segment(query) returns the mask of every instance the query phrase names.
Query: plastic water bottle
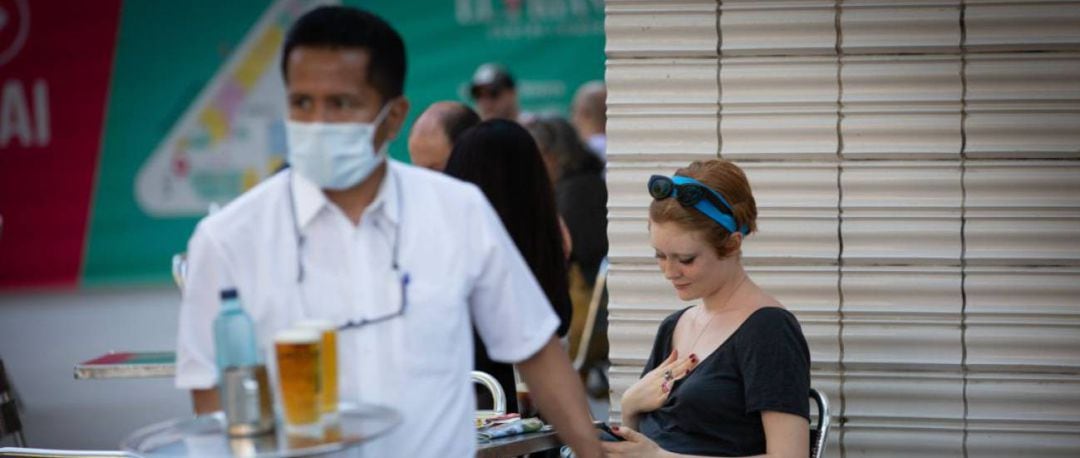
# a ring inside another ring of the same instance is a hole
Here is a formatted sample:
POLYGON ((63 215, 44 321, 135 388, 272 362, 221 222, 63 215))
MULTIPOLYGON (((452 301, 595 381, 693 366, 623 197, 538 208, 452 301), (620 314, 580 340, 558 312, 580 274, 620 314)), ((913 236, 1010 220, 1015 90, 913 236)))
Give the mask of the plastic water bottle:
POLYGON ((222 406, 226 416, 228 434, 234 436, 250 436, 273 430, 273 415, 269 379, 256 343, 256 335, 253 321, 243 309, 235 289, 221 290, 221 310, 214 322, 215 346, 222 406))
POLYGON ((220 374, 230 368, 251 366, 263 363, 257 352, 256 336, 253 321, 241 306, 236 289, 226 289, 221 291, 221 310, 214 322, 214 329, 217 366, 220 374))

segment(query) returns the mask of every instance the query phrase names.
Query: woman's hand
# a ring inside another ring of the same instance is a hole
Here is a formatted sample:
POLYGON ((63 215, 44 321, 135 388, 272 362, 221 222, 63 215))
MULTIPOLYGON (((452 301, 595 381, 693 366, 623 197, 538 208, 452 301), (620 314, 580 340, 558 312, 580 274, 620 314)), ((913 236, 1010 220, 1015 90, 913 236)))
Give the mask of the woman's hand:
POLYGON ((660 458, 668 455, 666 451, 662 449, 654 442, 644 435, 627 427, 612 427, 612 432, 627 440, 620 442, 603 442, 601 445, 606 456, 612 458, 660 458))
POLYGON ((666 402, 674 382, 687 376, 698 362, 696 355, 692 354, 687 358, 679 359, 677 350, 671 353, 667 359, 651 371, 647 373, 633 385, 625 391, 621 401, 622 410, 624 417, 624 424, 634 425, 634 422, 625 421, 630 417, 658 409, 666 402))

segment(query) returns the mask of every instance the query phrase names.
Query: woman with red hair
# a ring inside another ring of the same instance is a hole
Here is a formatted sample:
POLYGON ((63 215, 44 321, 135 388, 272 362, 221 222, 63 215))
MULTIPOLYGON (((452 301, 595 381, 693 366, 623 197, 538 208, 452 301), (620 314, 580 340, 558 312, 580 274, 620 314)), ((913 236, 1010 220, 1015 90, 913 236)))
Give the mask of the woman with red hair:
POLYGON ((608 456, 741 456, 806 457, 809 449, 809 350, 796 317, 749 278, 740 260, 743 239, 756 230, 757 208, 746 176, 738 166, 725 160, 709 160, 680 169, 672 176, 653 176, 647 185, 653 199, 649 211, 649 233, 660 270, 683 301, 697 300, 701 303, 672 313, 661 324, 642 377, 625 392, 621 400, 623 426, 613 431, 625 441, 603 443, 608 456))

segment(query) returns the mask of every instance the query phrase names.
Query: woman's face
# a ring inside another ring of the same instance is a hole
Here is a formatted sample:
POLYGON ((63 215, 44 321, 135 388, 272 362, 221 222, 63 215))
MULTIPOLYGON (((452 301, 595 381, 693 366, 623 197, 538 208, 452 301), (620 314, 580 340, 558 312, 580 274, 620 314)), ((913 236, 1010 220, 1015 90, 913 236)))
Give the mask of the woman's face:
POLYGON ((737 255, 720 259, 714 247, 705 242, 704 235, 699 231, 687 230, 672 222, 659 223, 650 221, 650 237, 658 264, 666 279, 671 282, 680 300, 687 301, 711 296, 724 285, 733 263, 737 263, 737 255))

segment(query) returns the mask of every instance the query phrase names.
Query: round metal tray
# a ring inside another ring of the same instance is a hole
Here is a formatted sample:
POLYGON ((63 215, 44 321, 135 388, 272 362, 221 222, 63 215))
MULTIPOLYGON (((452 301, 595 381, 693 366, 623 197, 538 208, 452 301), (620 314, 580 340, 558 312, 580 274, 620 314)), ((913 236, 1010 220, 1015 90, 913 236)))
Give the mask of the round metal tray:
POLYGON ((231 438, 225 432, 225 418, 222 412, 185 419, 162 422, 142 428, 128 436, 121 444, 122 449, 147 457, 236 457, 269 458, 311 456, 340 451, 369 441, 385 433, 400 423, 401 417, 398 412, 387 407, 368 404, 342 404, 339 410, 339 419, 336 428, 330 426, 321 438, 287 435, 280 423, 273 433, 247 438, 231 438))

